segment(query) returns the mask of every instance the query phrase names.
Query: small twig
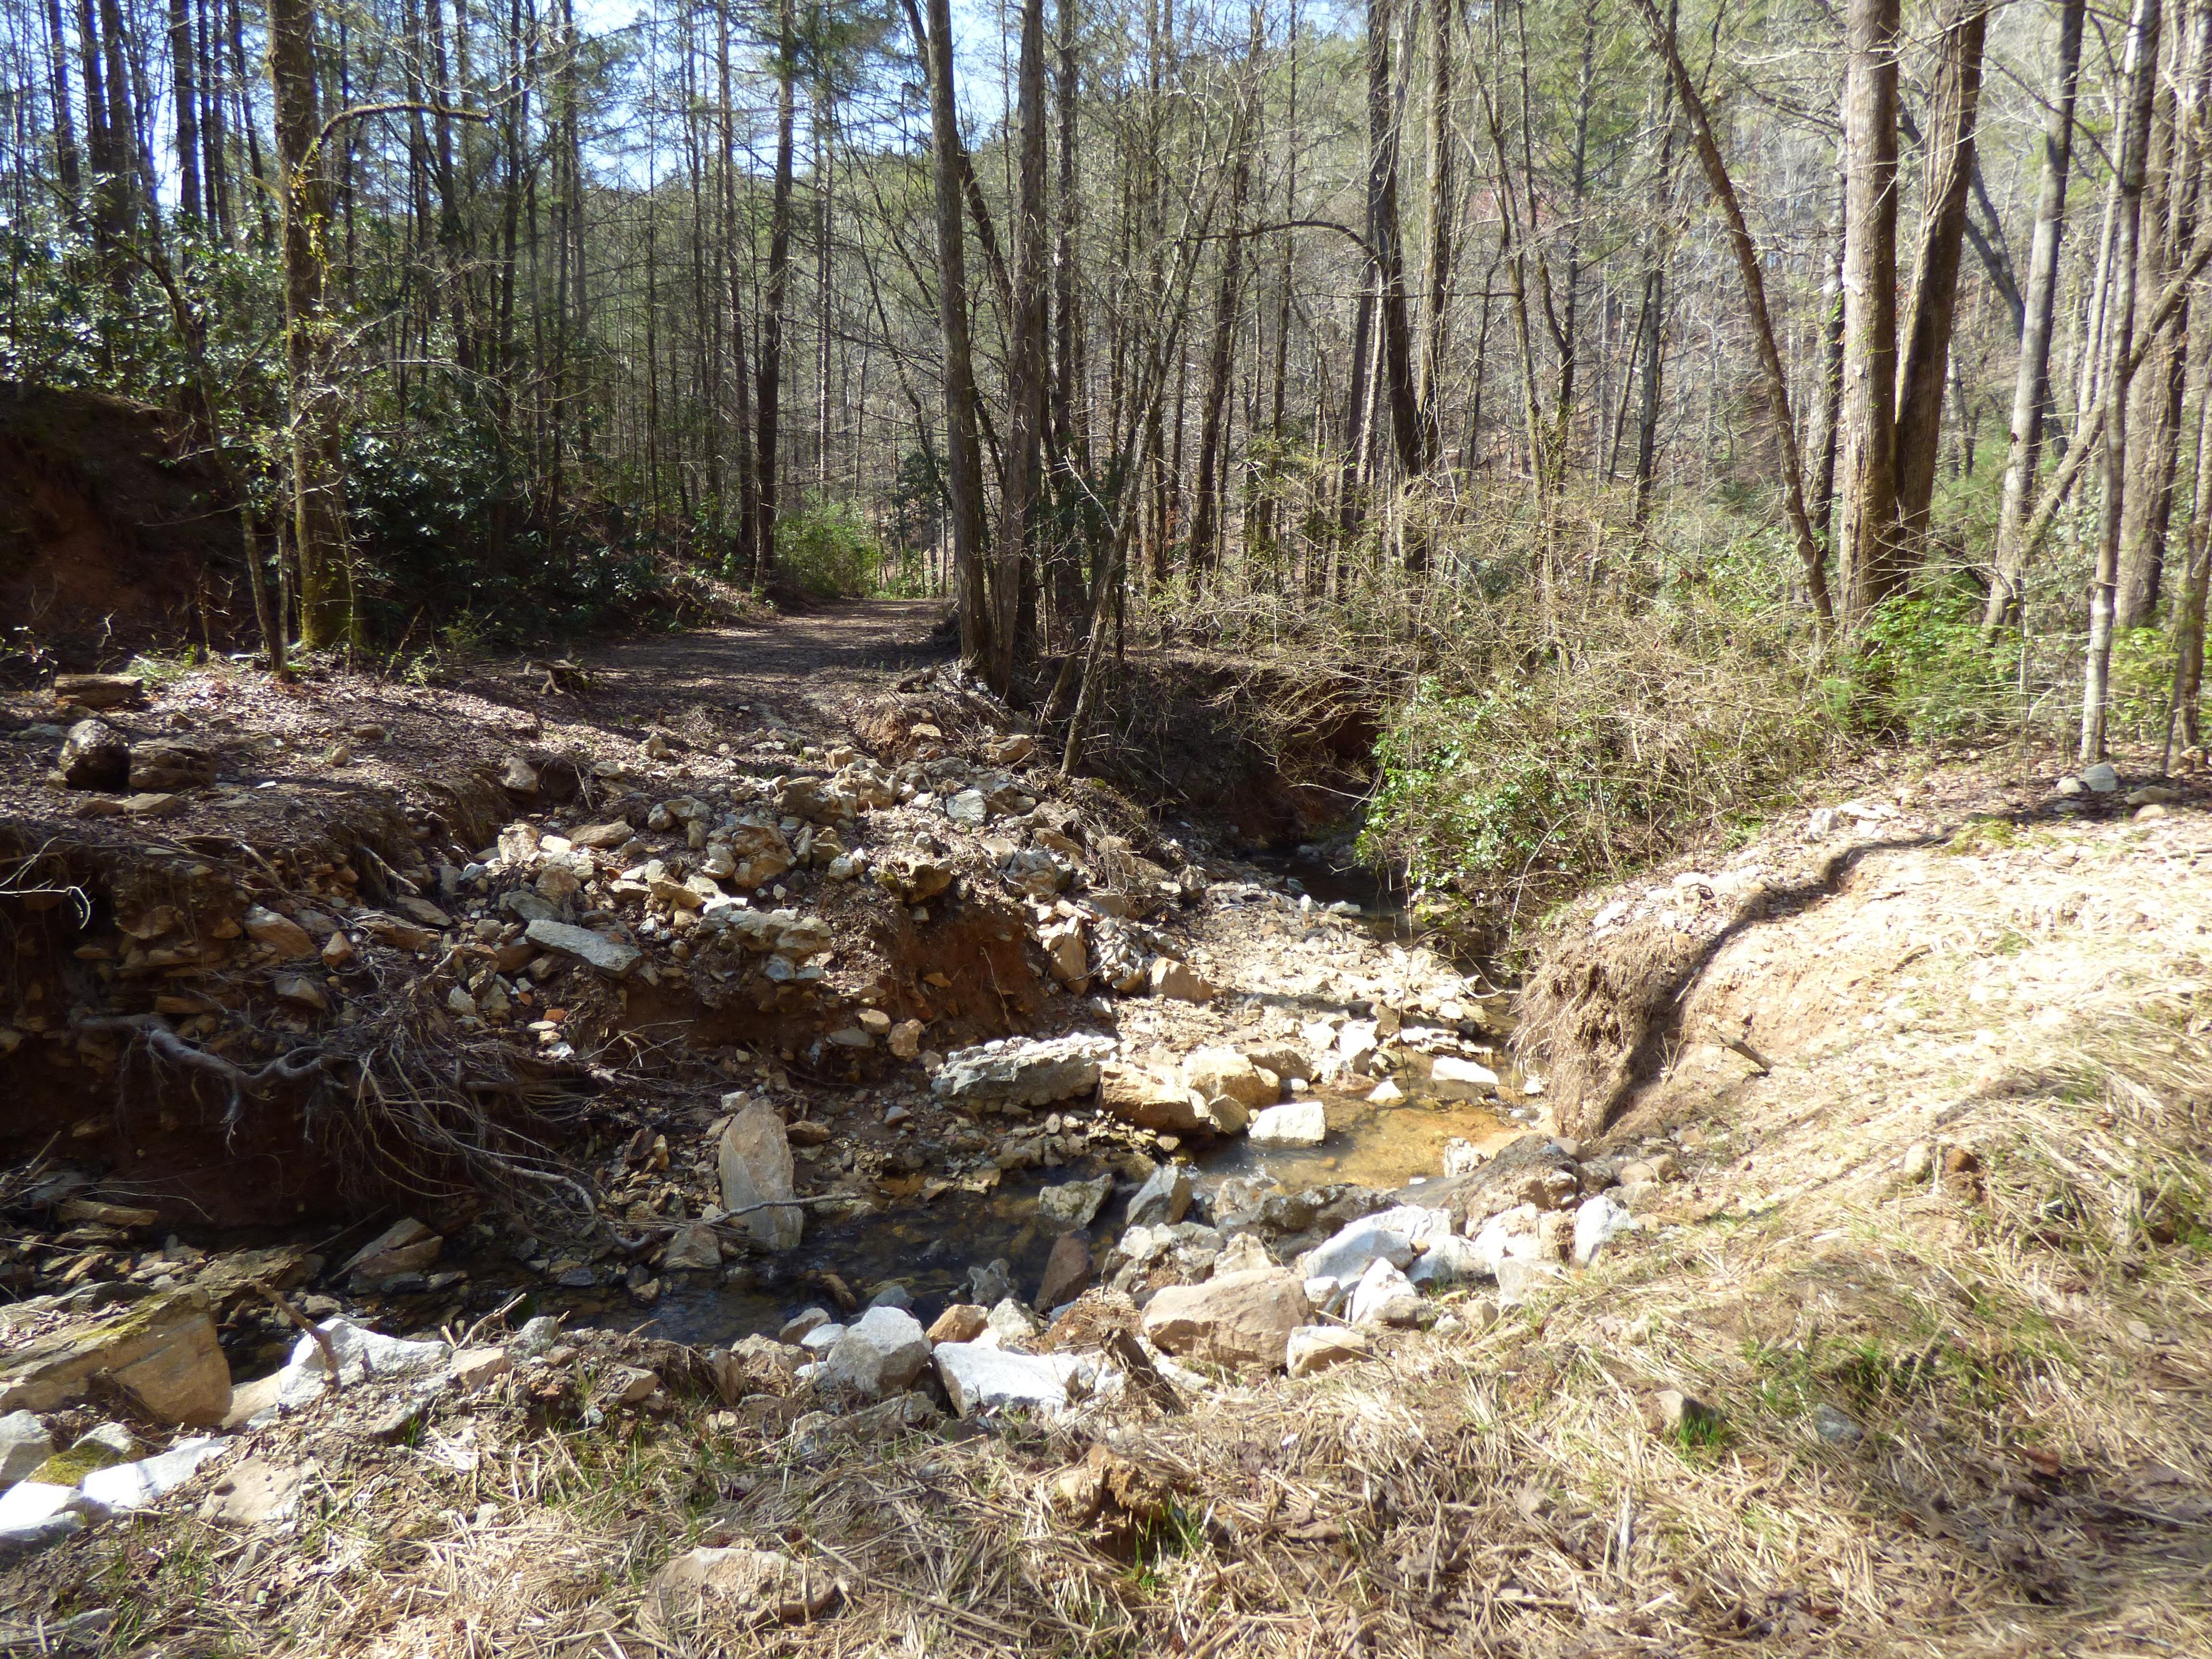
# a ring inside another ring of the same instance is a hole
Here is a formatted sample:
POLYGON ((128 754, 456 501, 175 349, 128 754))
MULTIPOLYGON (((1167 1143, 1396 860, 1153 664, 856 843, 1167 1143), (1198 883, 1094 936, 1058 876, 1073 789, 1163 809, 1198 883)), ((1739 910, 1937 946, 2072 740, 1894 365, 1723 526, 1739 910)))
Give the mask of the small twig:
POLYGON ((1730 1033, 1716 1019, 1710 1021, 1710 1030, 1714 1040, 1722 1046, 1750 1060, 1757 1067, 1759 1075, 1771 1075, 1774 1069, 1773 1063, 1743 1036, 1730 1033))
POLYGON ((330 1336, 289 1304, 289 1300, 265 1283, 257 1283, 256 1286, 269 1302, 297 1327, 314 1340, 323 1354, 334 1389, 343 1389, 339 1360, 330 1336))
POLYGON ((456 1345, 456 1348, 466 1348, 472 1346, 478 1336, 495 1322, 503 1320, 506 1316, 526 1298, 527 1291, 512 1296, 499 1307, 474 1322, 466 1331, 456 1345))

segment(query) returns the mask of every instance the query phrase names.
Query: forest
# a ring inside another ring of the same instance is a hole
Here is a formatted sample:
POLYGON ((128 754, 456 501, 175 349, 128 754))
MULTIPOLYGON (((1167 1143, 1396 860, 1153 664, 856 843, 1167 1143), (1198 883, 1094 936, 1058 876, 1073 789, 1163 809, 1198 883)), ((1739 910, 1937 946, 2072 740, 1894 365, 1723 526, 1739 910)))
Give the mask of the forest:
POLYGON ((1691 825, 1723 822, 1868 738, 2060 746, 2090 764, 2116 739, 2197 750, 2212 453, 2203 445, 2212 308, 2192 302, 2212 246, 2198 220, 2212 8, 2145 0, 2124 18, 2076 5, 1574 3, 1020 7, 999 13, 854 0, 574 9, 574 3, 48 0, 6 8, 4 375, 149 403, 227 483, 238 521, 220 602, 270 663, 335 648, 405 657, 643 618, 704 577, 760 594, 948 594, 967 660, 1048 723, 1070 768, 1144 696, 1126 665, 1133 635, 1304 665, 1265 719, 1294 728, 1316 696, 1358 700, 1385 725, 1369 845, 1434 890, 1497 900, 1577 865, 1625 869, 1691 825))
POLYGON ((2201 705, 2212 527, 2212 0, 0 0, 0 1651, 431 1659, 767 1654, 1739 1659, 1753 1655, 2212 1655, 2212 793, 2201 705))

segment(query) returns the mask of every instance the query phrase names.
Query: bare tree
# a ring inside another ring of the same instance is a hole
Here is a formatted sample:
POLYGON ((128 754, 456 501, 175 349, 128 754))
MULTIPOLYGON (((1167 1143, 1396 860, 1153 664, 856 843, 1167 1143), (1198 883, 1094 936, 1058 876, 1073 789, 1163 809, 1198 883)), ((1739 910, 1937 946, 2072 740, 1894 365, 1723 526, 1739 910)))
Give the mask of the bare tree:
POLYGON ((2043 138, 2041 173, 2010 419, 2008 453, 1998 526, 1993 578, 1984 614, 1984 630, 1994 630, 2017 615, 2026 560, 2021 534, 2040 462, 2045 416, 2049 402, 2053 320, 2058 289, 2059 256, 2066 224, 2066 202, 2086 0, 2063 0, 2057 70, 2043 138))
POLYGON ((1900 548, 1917 548, 1925 531, 1933 490, 1952 334, 1956 312, 1960 260, 1976 150, 1976 130, 1989 0, 1960 0, 1942 32, 1933 114, 1928 137, 1928 164, 1921 238, 1897 395, 1895 478, 1900 548))
POLYGON ((2161 12, 2160 0, 2136 0, 2127 48, 2127 104, 2118 165, 2115 238, 2107 303, 2110 312, 2105 401, 2108 406, 2100 452, 2102 486, 2095 569, 2092 582, 2080 751, 2084 764, 2104 756, 2109 697, 2109 672, 2126 476, 2127 409, 2136 310, 2135 289, 2147 152, 2157 82, 2161 12))
POLYGON ((992 624, 982 565, 981 463, 977 435, 976 395, 969 337, 961 176, 964 152, 957 126, 950 0, 929 0, 926 28, 911 0, 907 0, 910 25, 926 58, 932 118, 939 301, 946 434, 945 487, 963 659, 975 664, 988 660, 992 647, 992 624))
MULTIPOLYGON (((1650 39, 1662 55, 1688 122, 1708 185, 1728 220, 1731 242, 1771 408, 1771 416, 1783 462, 1785 502, 1811 605, 1824 629, 1832 621, 1834 613, 1820 550, 1814 536, 1805 506, 1802 460, 1788 393, 1788 382, 1766 302, 1759 255, 1713 132, 1707 110, 1680 58, 1674 33, 1662 22, 1653 0, 1635 0, 1650 39)), ((1894 64, 1891 68, 1893 101, 1894 64)))
POLYGON ((1844 105, 1847 199, 1844 270, 1844 362, 1837 489, 1839 508, 1835 537, 1845 615, 1856 619, 1899 587, 1905 574, 1898 544, 1898 496, 1895 463, 1898 0, 1850 0, 1847 14, 1847 61, 1844 105))

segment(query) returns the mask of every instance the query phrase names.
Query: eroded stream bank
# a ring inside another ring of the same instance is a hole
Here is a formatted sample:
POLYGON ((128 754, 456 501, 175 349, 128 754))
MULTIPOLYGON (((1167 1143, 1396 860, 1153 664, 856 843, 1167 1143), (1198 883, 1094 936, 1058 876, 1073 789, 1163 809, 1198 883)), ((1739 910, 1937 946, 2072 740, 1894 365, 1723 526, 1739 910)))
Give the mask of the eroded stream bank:
MULTIPOLYGON (((434 690, 331 676, 278 697, 251 678, 209 671, 158 685, 76 679, 14 726, 13 1005, 0 1016, 22 1108, 0 1136, 24 1173, 12 1201, 52 1230, 0 1267, 30 1299, 190 1282, 197 1254, 281 1248, 293 1290, 408 1329, 465 1325, 504 1308, 708 1343, 775 1331, 811 1304, 846 1310, 896 1285, 927 1309, 967 1293, 995 1261, 1026 1299, 1069 1231, 1106 1278, 1131 1197, 1165 1164, 1193 1176, 1192 1226, 1269 1192, 1337 1213, 1500 1145, 1543 1108, 1504 1058, 1505 998, 1412 940, 1395 893, 1297 842, 1296 799, 1255 811, 1264 779, 1238 784, 1244 817, 1276 823, 1279 849, 1246 858, 1182 823, 1172 836, 1109 790, 1059 781, 1017 720, 933 654, 921 613, 878 607, 889 634, 769 653, 690 638, 551 675, 535 664, 434 690), (1004 1037, 1096 1036, 1127 1099, 1085 1086, 1005 1112, 933 1086, 947 1057, 1004 1037), (805 1237, 770 1247, 727 1201, 720 1132, 746 1105, 766 1106, 786 1128, 805 1237), (1212 1107, 1221 1078, 1189 1064, 1213 1050, 1275 1062, 1238 1085, 1241 1117, 1285 1103, 1322 1119, 1264 1145, 1212 1107), (1046 1190, 1109 1182, 1075 1229, 1046 1190), (1440 1057, 1466 1069, 1441 1090, 1426 1080, 1440 1057)), ((248 1299, 227 1310, 225 1341, 245 1382, 291 1338, 284 1318, 248 1299)))

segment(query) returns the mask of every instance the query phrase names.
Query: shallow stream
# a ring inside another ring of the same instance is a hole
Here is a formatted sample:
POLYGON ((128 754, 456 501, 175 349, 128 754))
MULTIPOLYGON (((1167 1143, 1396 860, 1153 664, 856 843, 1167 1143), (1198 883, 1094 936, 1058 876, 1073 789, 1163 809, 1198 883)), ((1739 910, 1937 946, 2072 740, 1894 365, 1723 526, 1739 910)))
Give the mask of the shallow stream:
MULTIPOLYGON (((581 1323, 626 1328, 693 1344, 727 1343, 751 1332, 775 1333, 793 1314, 817 1303, 836 1312, 835 1279, 861 1304, 891 1280, 904 1285, 925 1324, 950 1304, 969 1300, 969 1269, 1006 1259, 1018 1296, 1034 1296, 1060 1226, 1040 1216, 1036 1200, 1042 1187, 1093 1178, 1108 1166, 1091 1158, 1054 1169, 1008 1173, 988 1192, 949 1188, 926 1203, 911 1195, 912 1179, 878 1189, 874 1213, 833 1220, 811 1218, 801 1245, 770 1261, 751 1261, 722 1275, 669 1275, 656 1305, 640 1308, 623 1290, 538 1292, 538 1301, 581 1323)), ((1388 1190, 1440 1174, 1445 1142, 1459 1137, 1490 1152, 1534 1127, 1539 1104, 1524 1095, 1523 1079, 1501 1045, 1483 1061, 1499 1075, 1503 1098, 1492 1103, 1442 1099, 1429 1091, 1419 1060, 1395 1073, 1407 1098, 1392 1105, 1369 1101, 1378 1079, 1356 1079, 1352 1088, 1322 1087, 1330 1132, 1318 1147, 1256 1146, 1241 1135, 1192 1151, 1190 1164, 1201 1192, 1231 1177, 1267 1174, 1291 1192, 1339 1182, 1388 1190)), ((1339 872, 1312 860, 1270 860, 1269 866, 1296 878, 1318 904, 1358 904, 1361 926, 1382 942, 1408 942, 1412 930, 1395 894, 1364 872, 1339 872)), ((1095 1260, 1121 1233, 1126 1199, 1112 1194, 1085 1232, 1095 1260)))

